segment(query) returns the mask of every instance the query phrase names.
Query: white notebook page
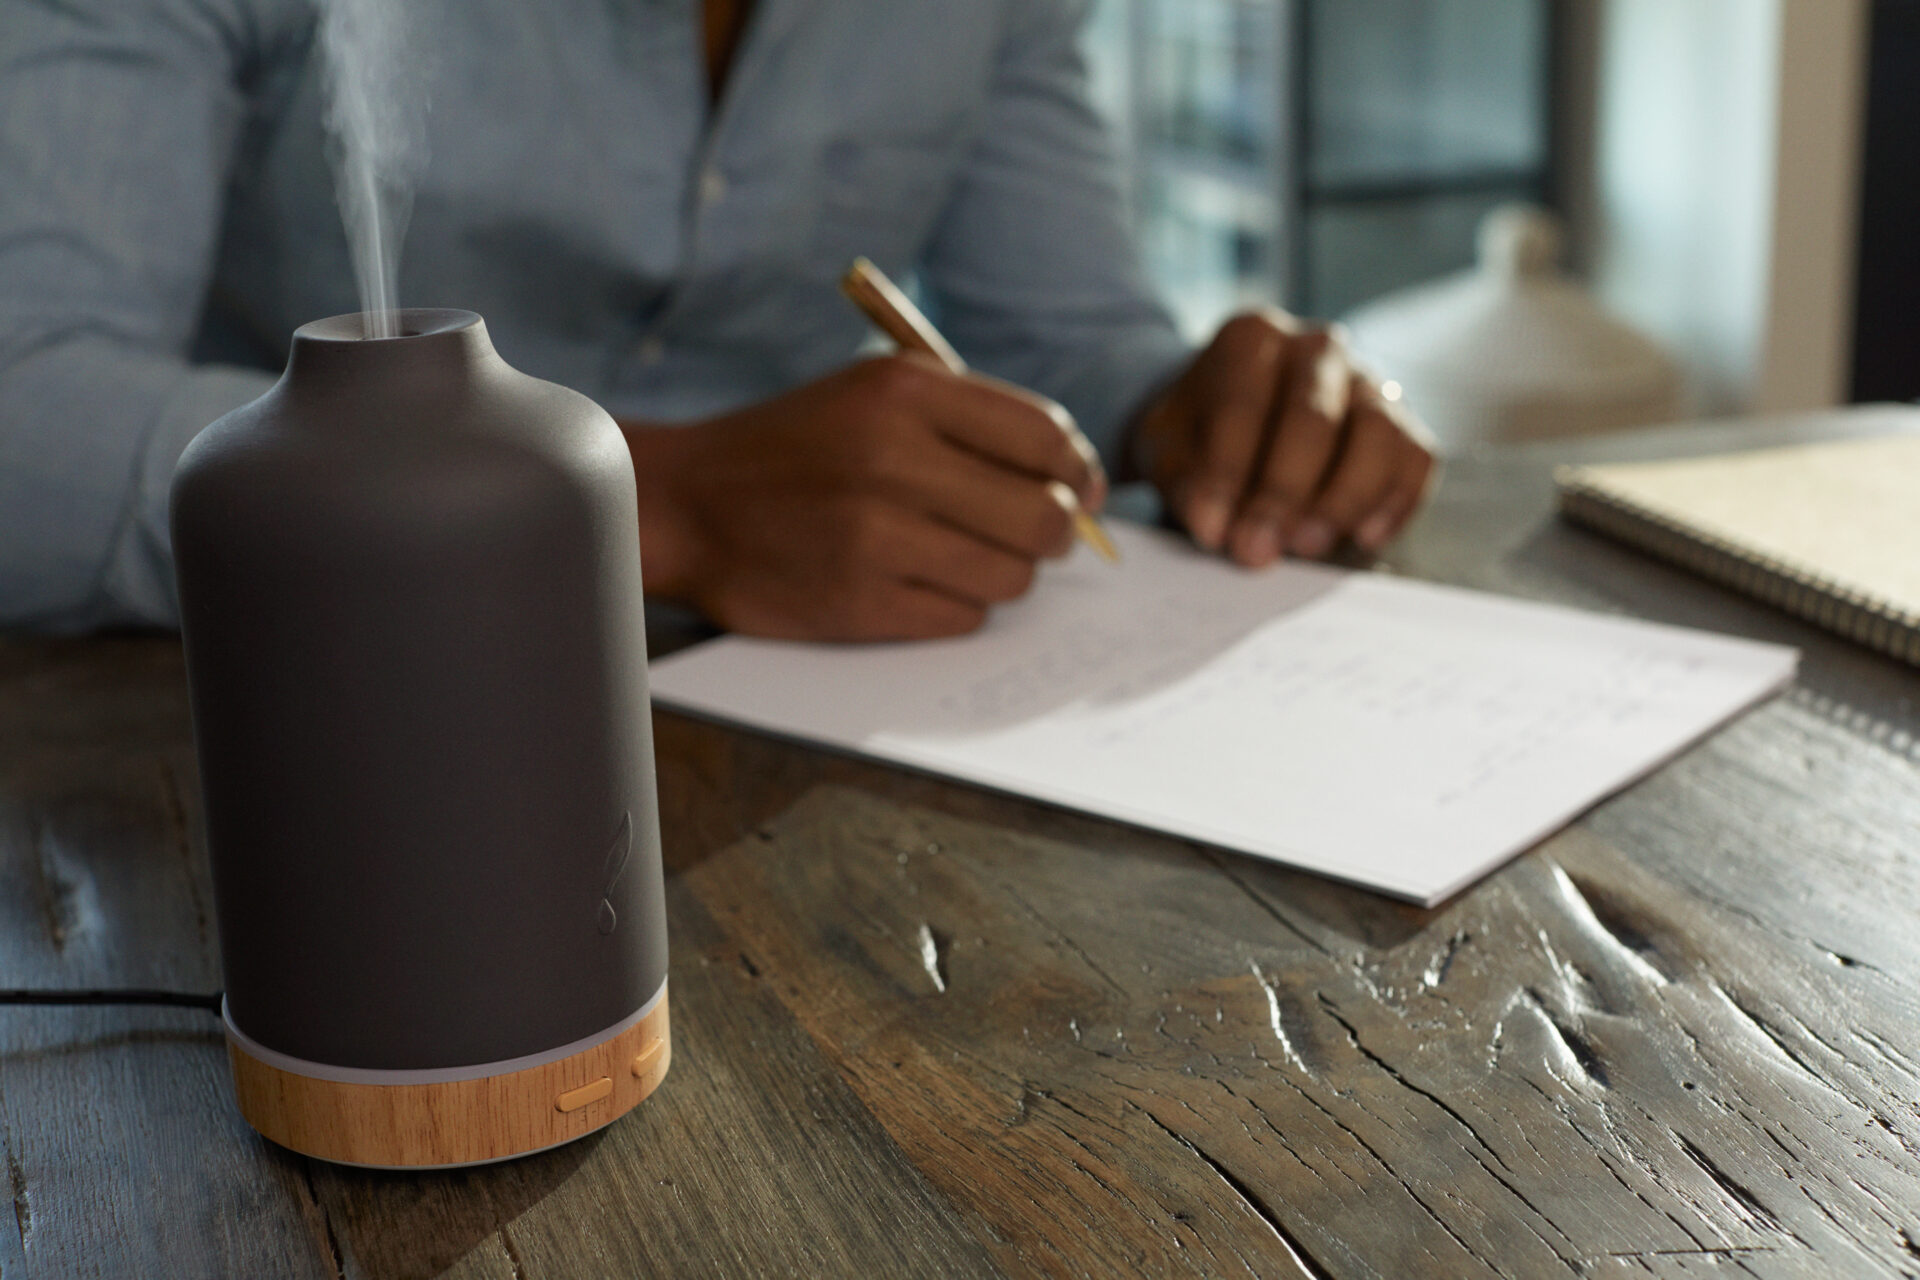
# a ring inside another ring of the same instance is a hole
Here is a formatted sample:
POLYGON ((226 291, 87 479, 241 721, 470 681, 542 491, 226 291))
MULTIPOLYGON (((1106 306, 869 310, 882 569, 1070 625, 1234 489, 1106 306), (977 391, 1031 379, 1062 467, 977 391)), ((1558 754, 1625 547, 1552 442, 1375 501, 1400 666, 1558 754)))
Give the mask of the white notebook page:
POLYGON ((915 644, 841 646, 723 638, 662 660, 652 670, 652 694, 662 703, 1286 863, 1428 905, 1449 896, 1792 679, 1798 654, 1792 649, 1400 579, 1290 563, 1250 573, 1194 551, 1181 538, 1116 521, 1108 525, 1124 556, 1116 569, 1081 549, 971 637, 915 644))

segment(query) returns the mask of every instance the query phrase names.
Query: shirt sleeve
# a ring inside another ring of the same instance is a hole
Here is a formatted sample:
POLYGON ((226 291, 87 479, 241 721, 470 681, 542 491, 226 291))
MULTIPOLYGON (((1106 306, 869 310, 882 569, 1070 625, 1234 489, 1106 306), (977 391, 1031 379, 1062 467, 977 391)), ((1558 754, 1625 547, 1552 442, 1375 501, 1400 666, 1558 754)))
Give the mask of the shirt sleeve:
POLYGON ((1052 396, 1067 406, 1116 472, 1121 432, 1136 409, 1192 356, 1145 279, 1128 222, 1108 130, 1090 101, 1079 37, 1088 9, 1086 0, 1010 0, 983 126, 921 265, 921 277, 938 311, 942 329, 971 364, 1052 396))
POLYGON ((238 82, 253 33, 244 17, 212 0, 15 0, 7 6, 0 46, 0 627, 69 631, 126 624, 173 625, 177 617, 167 525, 168 490, 178 454, 199 428, 264 391, 274 379, 260 370, 190 364, 188 354, 212 267, 230 165, 247 108, 238 82))

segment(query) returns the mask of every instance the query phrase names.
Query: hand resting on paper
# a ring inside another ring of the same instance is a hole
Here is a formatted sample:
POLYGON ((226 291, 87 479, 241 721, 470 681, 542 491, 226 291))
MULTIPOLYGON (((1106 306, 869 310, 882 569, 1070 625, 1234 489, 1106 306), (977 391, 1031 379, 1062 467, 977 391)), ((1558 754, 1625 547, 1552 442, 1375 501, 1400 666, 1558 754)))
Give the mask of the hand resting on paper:
POLYGON ((991 378, 952 374, 931 358, 904 354, 862 361, 791 392, 702 423, 668 429, 622 423, 636 464, 644 569, 650 593, 692 604, 722 628, 761 636, 814 640, 916 639, 965 633, 979 626, 991 606, 1026 593, 1039 560, 1064 554, 1071 546, 1071 521, 1047 485, 1062 481, 1091 512, 1104 503, 1107 483, 1058 404, 991 378))
POLYGON ((1286 554, 1321 559, 1348 538, 1363 551, 1376 551, 1390 540, 1414 513, 1433 470, 1433 455, 1427 432, 1407 411, 1354 368, 1336 332, 1308 327, 1282 311, 1245 313, 1230 320, 1178 379, 1138 417, 1127 446, 1131 472, 1156 484, 1171 511, 1200 545, 1254 568, 1286 554))

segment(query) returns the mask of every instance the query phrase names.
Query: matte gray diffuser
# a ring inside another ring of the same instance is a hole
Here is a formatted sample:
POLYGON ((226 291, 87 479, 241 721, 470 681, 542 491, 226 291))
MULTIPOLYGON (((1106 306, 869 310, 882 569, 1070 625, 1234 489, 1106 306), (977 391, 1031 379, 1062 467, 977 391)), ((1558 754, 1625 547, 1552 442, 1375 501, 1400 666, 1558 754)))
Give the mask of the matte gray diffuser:
POLYGON ((316 321, 297 330, 285 376, 263 397, 215 422, 186 449, 173 482, 172 533, 226 981, 226 1026, 240 1107, 252 1126, 281 1145, 332 1161, 391 1167, 445 1166, 504 1158, 573 1140, 619 1117, 655 1089, 667 1070, 666 940, 647 688, 635 489, 629 452, 613 420, 584 396, 515 372, 497 355, 477 314, 410 309, 397 339, 363 340, 359 315, 316 321))

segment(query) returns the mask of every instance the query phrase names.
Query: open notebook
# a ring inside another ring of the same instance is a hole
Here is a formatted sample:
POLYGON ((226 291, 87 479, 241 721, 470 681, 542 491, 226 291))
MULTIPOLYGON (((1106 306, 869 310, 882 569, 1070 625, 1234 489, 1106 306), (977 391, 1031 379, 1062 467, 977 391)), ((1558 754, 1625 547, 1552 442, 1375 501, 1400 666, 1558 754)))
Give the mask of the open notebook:
POLYGON ((722 638, 660 661, 651 672, 654 698, 666 704, 1278 861, 1430 905, 1455 892, 1791 679, 1797 654, 1785 648, 1366 573, 1288 563, 1255 573, 1237 569, 1157 530, 1111 522, 1124 563, 1108 567, 1082 548, 971 637, 910 645, 833 646, 722 638))
POLYGON ((1902 434, 1670 461, 1564 468, 1555 474, 1564 516, 1903 660, 1920 665, 1920 434, 1902 434))

